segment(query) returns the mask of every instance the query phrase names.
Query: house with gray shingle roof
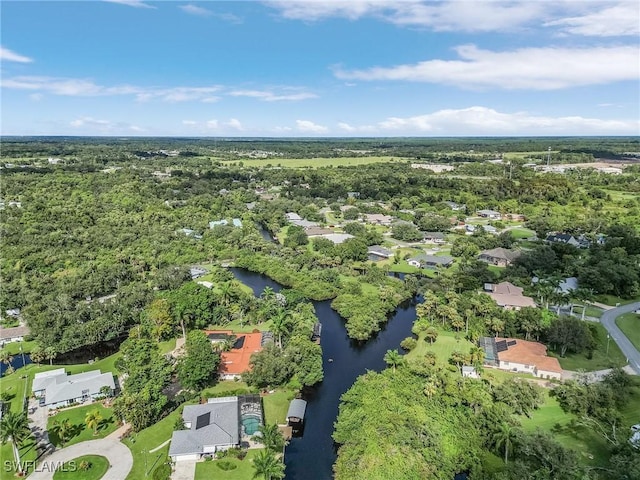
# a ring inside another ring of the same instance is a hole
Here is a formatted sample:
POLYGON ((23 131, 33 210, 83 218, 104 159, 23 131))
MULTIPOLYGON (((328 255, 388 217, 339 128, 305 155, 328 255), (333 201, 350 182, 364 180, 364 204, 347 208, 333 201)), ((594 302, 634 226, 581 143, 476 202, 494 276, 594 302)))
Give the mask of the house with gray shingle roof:
POLYGON ((59 408, 74 403, 80 403, 92 400, 102 396, 104 387, 108 387, 112 394, 115 390, 114 376, 109 372, 103 373, 99 370, 95 370, 72 375, 67 375, 65 368, 50 371, 38 373, 34 376, 32 387, 33 395, 40 399, 40 404, 49 406, 49 408, 59 408))
POLYGON ((247 395, 215 398, 210 398, 206 404, 184 406, 182 414, 184 429, 173 432, 169 450, 169 455, 173 461, 198 460, 204 455, 214 456, 218 452, 238 446, 258 431, 258 427, 263 424, 261 400, 258 395, 247 395))
POLYGON ((449 256, 437 256, 424 254, 420 254, 416 256, 408 259, 408 264, 415 267, 420 268, 430 268, 434 269, 439 267, 448 268, 454 261, 453 257, 449 256))

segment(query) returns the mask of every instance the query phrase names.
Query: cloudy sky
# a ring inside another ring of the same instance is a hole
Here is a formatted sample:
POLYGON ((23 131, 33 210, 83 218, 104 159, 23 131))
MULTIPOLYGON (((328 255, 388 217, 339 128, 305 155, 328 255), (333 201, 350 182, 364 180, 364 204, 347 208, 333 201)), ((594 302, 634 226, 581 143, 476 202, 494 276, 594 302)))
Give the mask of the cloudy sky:
POLYGON ((90 1, 2 1, 1 50, 2 135, 232 136, 445 136, 468 135, 640 135, 640 3, 635 0, 420 1, 416 0, 338 1, 210 1, 188 2, 130 0, 90 1))

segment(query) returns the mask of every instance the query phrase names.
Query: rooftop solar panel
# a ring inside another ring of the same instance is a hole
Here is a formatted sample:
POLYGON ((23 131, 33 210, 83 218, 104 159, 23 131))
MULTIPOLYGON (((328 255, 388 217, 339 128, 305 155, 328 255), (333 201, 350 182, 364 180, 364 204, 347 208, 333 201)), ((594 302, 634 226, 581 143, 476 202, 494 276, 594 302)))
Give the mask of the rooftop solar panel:
POLYGON ((496 346, 497 352, 502 352, 508 350, 507 343, 505 340, 500 340, 502 341, 496 342, 496 346))
POLYGON ((512 346, 516 345, 517 342, 514 340, 509 341, 507 342, 507 346, 512 346))
POLYGON ((210 416, 211 412, 207 412, 198 416, 196 420, 196 430, 208 426, 210 423, 210 416))

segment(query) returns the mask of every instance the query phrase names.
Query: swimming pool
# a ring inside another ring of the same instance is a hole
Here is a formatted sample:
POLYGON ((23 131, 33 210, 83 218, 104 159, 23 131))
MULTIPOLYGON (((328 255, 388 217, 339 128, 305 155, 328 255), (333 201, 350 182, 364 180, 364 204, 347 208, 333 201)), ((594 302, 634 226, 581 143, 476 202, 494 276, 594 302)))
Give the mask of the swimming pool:
POLYGON ((244 428, 245 434, 250 435, 255 434, 258 430, 261 423, 260 416, 256 414, 244 413, 241 419, 241 423, 244 428))

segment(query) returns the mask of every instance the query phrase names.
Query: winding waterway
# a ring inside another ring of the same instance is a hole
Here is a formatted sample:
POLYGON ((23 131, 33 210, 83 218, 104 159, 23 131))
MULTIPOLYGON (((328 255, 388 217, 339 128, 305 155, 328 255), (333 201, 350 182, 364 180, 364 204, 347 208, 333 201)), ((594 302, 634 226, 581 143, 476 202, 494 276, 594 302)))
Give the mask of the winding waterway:
MULTIPOLYGON (((340 396, 349 389, 358 376, 369 370, 381 371, 385 366, 383 357, 387 349, 398 349, 401 341, 406 337, 411 335, 411 327, 416 317, 415 305, 416 301, 407 302, 399 307, 382 330, 375 337, 365 343, 354 342, 348 338, 344 325, 344 320, 330 308, 330 301, 314 302, 316 313, 322 325, 321 343, 323 351, 324 381, 305 396, 308 403, 305 418, 305 431, 302 437, 292 439, 286 450, 286 480, 326 480, 333 477, 332 467, 336 459, 336 450, 331 436, 338 413, 340 396)), ((268 277, 241 269, 232 268, 235 277, 252 288, 257 297, 267 285, 277 291, 283 288, 268 277)))

